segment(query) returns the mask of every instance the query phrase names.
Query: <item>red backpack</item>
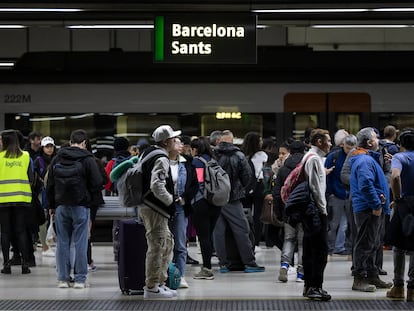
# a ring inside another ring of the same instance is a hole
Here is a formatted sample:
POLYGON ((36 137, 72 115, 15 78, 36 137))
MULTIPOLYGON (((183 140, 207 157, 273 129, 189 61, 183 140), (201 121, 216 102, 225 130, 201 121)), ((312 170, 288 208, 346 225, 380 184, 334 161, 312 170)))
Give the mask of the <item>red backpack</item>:
POLYGON ((309 158, 315 154, 309 154, 305 156, 305 160, 298 163, 296 167, 291 171, 285 180, 283 185, 280 191, 280 195, 283 202, 284 203, 286 204, 287 200, 288 200, 289 196, 296 187, 299 184, 304 181, 305 181, 304 166, 304 165, 309 158))

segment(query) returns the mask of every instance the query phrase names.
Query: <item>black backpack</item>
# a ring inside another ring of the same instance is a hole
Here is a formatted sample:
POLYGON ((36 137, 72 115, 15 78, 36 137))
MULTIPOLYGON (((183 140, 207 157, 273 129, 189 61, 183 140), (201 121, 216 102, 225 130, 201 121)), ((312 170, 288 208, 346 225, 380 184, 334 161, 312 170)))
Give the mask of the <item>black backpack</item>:
POLYGON ((53 168, 55 185, 55 199, 58 204, 72 205, 76 205, 83 201, 87 195, 87 190, 85 177, 85 173, 81 159, 74 160, 72 159, 63 158, 55 164, 53 168))

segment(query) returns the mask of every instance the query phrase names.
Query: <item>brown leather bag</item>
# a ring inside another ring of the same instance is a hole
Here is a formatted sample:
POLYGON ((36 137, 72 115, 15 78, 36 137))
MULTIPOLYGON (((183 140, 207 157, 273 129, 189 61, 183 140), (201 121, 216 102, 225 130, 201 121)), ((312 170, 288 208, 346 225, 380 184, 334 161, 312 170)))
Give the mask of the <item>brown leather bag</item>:
POLYGON ((283 227, 284 225, 283 221, 278 219, 277 216, 276 212, 274 211, 273 198, 271 195, 267 195, 264 199, 264 201, 260 217, 260 221, 265 224, 270 224, 279 227, 283 227))

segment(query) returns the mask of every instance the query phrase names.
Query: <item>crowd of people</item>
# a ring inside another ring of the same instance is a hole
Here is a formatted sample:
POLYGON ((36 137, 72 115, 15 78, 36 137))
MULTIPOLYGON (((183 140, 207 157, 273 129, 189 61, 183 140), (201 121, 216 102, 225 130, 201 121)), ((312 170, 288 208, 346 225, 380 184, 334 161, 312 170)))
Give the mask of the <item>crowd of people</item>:
MULTIPOLYGON (((22 134, 14 129, 0 132, 0 180, 2 187, 0 198, 1 241, 3 257, 3 274, 11 274, 13 265, 20 264, 23 273, 27 275, 35 264, 33 244, 40 240, 43 256, 56 256, 57 283, 59 288, 86 288, 88 271, 95 271, 90 240, 97 209, 104 203, 102 195, 117 195, 117 182, 109 179, 111 171, 118 165, 134 156, 144 159, 158 149, 159 155, 143 163, 144 203, 138 206, 138 214, 145 227, 148 249, 146 255, 145 299, 174 298, 178 293, 166 285, 168 265, 172 260, 182 275, 180 288, 188 288, 185 264, 194 259, 189 258, 187 248, 191 228, 196 232, 201 252, 200 271, 190 277, 203 280, 213 280, 212 257, 217 255, 220 274, 238 270, 254 274, 266 270, 256 262, 255 252, 261 242, 281 249, 280 266, 278 280, 282 283, 288 282, 288 268, 296 266, 296 282, 303 282, 303 296, 315 300, 327 301, 332 298, 323 286, 325 266, 333 255, 348 256, 354 281, 351 290, 373 292, 380 288, 388 289, 386 297, 414 301, 414 221, 414 193, 410 184, 414 177, 414 129, 406 128, 400 132, 392 125, 385 127, 383 140, 376 128, 364 128, 354 135, 341 128, 334 134, 334 148, 329 131, 317 128, 308 131, 304 141, 289 139, 279 145, 271 138, 263 138, 256 132, 247 132, 240 146, 234 144, 234 134, 229 130, 216 130, 207 137, 189 137, 167 125, 161 125, 152 132, 153 146, 144 138, 133 145, 123 136, 114 140, 114 157, 105 165, 92 154, 87 133, 80 129, 72 132, 69 143, 58 151, 52 137, 33 132, 28 137, 30 143, 24 148, 22 134), (206 193, 207 165, 213 162, 220 166, 228 177, 230 185, 227 202, 220 206, 214 205, 206 193), (388 273, 382 267, 383 249, 392 246, 394 255, 394 282, 386 282, 379 277, 388 273), (46 242, 46 230, 52 220, 57 236, 56 254, 46 242), (276 216, 276 224, 263 223, 261 217, 268 204, 276 216), (404 286, 405 254, 410 256, 406 296, 404 286), (300 167, 296 184, 292 185, 292 175, 300 167), (293 191, 285 199, 286 187, 293 191)), ((114 220, 113 233, 115 261, 117 259, 117 224, 114 220)))

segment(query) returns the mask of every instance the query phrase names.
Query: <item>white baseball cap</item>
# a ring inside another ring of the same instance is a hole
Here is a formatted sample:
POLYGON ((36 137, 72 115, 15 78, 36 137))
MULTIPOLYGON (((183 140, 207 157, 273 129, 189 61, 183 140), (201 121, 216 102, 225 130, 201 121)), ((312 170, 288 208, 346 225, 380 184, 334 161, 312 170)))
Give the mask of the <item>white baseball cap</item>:
POLYGON ((55 144, 53 138, 49 137, 51 136, 48 136, 44 137, 41 141, 41 146, 43 147, 48 145, 51 144, 55 146, 55 144))
POLYGON ((162 125, 157 128, 154 131, 152 135, 153 138, 155 142, 158 142, 166 140, 170 138, 176 137, 180 135, 182 133, 181 130, 174 131, 170 125, 162 125))

